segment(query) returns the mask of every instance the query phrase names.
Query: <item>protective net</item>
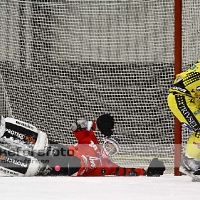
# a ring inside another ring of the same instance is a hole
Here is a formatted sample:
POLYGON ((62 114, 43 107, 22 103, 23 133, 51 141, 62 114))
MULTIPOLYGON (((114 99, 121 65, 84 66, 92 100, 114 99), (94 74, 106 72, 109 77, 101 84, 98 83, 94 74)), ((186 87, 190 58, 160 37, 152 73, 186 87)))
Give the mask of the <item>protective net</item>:
MULTIPOLYGON (((146 167, 154 156, 162 159, 167 166, 169 172, 173 172, 174 149, 173 144, 174 132, 173 128, 174 124, 172 115, 167 105, 167 99, 168 89, 173 81, 174 75, 174 0, 167 0, 92 0, 88 1, 70 0, 1 0, 0 5, 0 74, 1 114, 5 116, 11 116, 34 125, 47 133, 52 140, 63 143, 70 144, 77 142, 70 130, 71 123, 80 118, 95 119, 103 113, 109 113, 115 117, 115 126, 114 135, 119 138, 121 146, 120 153, 115 159, 117 163, 123 166, 146 167)), ((184 0, 183 5, 183 59, 185 68, 198 59, 199 47, 199 26, 198 19, 199 13, 199 0, 184 0)), ((98 131, 97 135, 100 140, 102 136, 98 131)))

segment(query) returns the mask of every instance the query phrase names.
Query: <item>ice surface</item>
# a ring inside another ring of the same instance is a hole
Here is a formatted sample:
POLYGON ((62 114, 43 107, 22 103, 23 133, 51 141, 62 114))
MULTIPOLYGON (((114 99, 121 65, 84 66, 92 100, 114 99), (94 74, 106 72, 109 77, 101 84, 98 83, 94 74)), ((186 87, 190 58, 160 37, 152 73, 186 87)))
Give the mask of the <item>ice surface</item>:
POLYGON ((200 183, 196 182, 191 182, 191 178, 186 176, 181 176, 181 177, 170 175, 165 175, 161 177, 25 177, 21 178, 9 177, 1 177, 0 190, 2 200, 73 200, 178 200, 199 199, 199 193, 200 183))

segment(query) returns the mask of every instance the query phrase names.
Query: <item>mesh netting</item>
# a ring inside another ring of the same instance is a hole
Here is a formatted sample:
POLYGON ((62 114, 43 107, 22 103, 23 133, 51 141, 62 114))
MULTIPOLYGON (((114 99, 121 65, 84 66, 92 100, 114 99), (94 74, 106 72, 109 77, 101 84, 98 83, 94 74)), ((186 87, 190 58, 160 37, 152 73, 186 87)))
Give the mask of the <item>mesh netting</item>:
MULTIPOLYGON (((120 140, 121 150, 115 161, 124 166, 135 166, 146 167, 152 157, 156 156, 163 159, 172 173, 174 152, 173 147, 173 117, 167 105, 167 100, 168 89, 173 81, 174 71, 174 0, 152 0, 129 1, 121 0, 82 1, 74 0, 19 0, 11 1, 1 0, 0 5, 0 70, 1 115, 12 116, 21 120, 31 123, 47 133, 51 139, 58 142, 70 144, 76 141, 70 130, 71 123, 78 118, 94 119, 104 113, 110 113, 114 116, 116 123, 114 133, 120 140)), ((183 2, 183 44, 184 48, 183 55, 184 67, 189 66, 192 62, 197 60, 200 46, 198 42, 199 32, 198 20, 199 12, 198 8, 199 2, 188 0, 183 2)), ((97 135, 100 140, 102 136, 98 131, 97 135)))

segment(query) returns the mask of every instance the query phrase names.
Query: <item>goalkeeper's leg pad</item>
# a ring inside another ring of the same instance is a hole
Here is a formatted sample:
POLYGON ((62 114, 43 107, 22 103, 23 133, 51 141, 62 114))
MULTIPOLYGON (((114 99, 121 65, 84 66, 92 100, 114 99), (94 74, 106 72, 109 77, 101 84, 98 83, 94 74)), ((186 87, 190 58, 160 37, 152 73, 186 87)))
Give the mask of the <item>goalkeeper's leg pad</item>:
POLYGON ((8 176, 12 177, 21 176, 21 177, 26 176, 34 176, 43 168, 43 164, 33 157, 29 156, 26 156, 10 150, 10 149, 5 148, 4 146, 0 146, 0 176, 8 176))
POLYGON ((0 141, 4 143, 10 144, 12 146, 16 146, 18 149, 19 147, 23 150, 24 149, 38 153, 42 152, 42 153, 47 151, 48 143, 48 141, 47 134, 39 130, 34 126, 30 124, 11 118, 5 118, 5 131, 3 135, 1 136, 0 141))
POLYGON ((71 155, 71 151, 69 150, 67 145, 59 144, 55 142, 49 140, 49 146, 47 152, 44 154, 39 154, 35 155, 36 158, 44 164, 44 166, 50 169, 49 173, 46 173, 46 169, 45 167, 45 171, 44 171, 46 175, 58 176, 61 175, 69 175, 70 170, 68 169, 73 168, 71 173, 74 173, 74 169, 77 172, 80 167, 80 159, 76 160, 76 157, 74 157, 75 156, 71 155), (58 170, 54 167, 59 166, 60 169, 58 170), (75 158, 74 159, 72 159, 73 157, 75 158))

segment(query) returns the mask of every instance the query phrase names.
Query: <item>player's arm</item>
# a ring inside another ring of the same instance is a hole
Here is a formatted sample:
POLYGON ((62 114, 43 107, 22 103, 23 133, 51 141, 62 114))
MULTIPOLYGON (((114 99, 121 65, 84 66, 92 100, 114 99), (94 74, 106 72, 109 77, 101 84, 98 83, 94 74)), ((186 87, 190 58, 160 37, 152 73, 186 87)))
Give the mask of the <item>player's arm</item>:
POLYGON ((72 124, 71 128, 73 132, 79 143, 90 143, 90 140, 97 141, 95 142, 97 145, 98 141, 94 133, 94 131, 99 130, 103 135, 108 137, 112 135, 113 134, 114 122, 114 118, 109 114, 103 114, 98 117, 97 120, 87 121, 89 120, 83 119, 77 120, 76 122, 72 124))
POLYGON ((82 119, 78 120, 72 124, 71 128, 74 134, 77 139, 79 144, 90 144, 91 139, 95 144, 98 144, 98 140, 95 135, 94 130, 96 130, 96 125, 95 121, 88 121, 85 119, 82 119))

